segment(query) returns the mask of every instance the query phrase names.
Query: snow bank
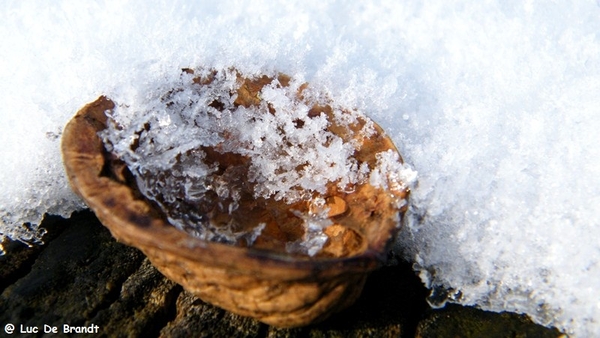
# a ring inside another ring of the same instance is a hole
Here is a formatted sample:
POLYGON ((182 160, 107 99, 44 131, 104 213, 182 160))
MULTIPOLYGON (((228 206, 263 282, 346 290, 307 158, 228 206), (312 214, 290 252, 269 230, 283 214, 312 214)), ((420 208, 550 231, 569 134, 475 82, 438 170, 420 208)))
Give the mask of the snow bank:
POLYGON ((412 260, 423 281, 436 292, 430 303, 440 306, 446 300, 498 311, 505 310, 529 313, 538 323, 554 326, 576 336, 600 336, 600 220, 596 213, 600 208, 600 98, 600 9, 595 1, 549 3, 512 1, 426 1, 362 3, 339 3, 320 0, 293 3, 220 1, 196 3, 179 1, 56 1, 51 4, 39 1, 7 1, 0 9, 0 129, 0 164, 0 234, 34 243, 43 212, 65 215, 83 206, 71 193, 63 173, 59 149, 61 129, 78 108, 102 94, 118 99, 160 77, 169 77, 182 68, 197 65, 220 68, 232 66, 248 74, 281 71, 324 89, 338 104, 364 111, 389 132, 408 163, 419 172, 419 185, 414 189, 407 224, 397 243, 408 259, 412 260))

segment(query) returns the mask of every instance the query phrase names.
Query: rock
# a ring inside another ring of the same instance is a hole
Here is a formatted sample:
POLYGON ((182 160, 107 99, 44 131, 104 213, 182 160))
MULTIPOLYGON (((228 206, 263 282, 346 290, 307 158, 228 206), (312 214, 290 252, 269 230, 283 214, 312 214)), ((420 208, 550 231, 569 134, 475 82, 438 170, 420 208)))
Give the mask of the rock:
MULTIPOLYGON (((0 322, 40 327, 47 325, 61 326, 65 324, 74 325, 84 325, 100 311, 110 305, 119 295, 120 288, 123 283, 141 263, 144 258, 138 251, 115 242, 110 235, 88 211, 74 216, 62 232, 54 239, 48 242, 32 265, 28 273, 6 288, 0 296, 0 322)), ((6 259, 12 261, 10 252, 6 259)))
POLYGON ((439 337, 458 337, 473 338, 477 337, 494 338, 510 338, 515 337, 524 338, 528 337, 543 338, 567 337, 555 329, 549 329, 532 323, 530 319, 526 316, 507 312, 501 313, 486 312, 470 307, 463 307, 456 305, 448 305, 444 308, 436 311, 432 311, 426 319, 420 322, 417 331, 416 337, 420 338, 439 337))
POLYGON ((161 337, 186 337, 190 336, 207 337, 253 337, 262 336, 266 325, 261 323, 254 319, 237 315, 218 308, 202 301, 185 290, 178 297, 176 303, 176 309, 177 313, 176 317, 163 328, 160 333, 161 337))
POLYGON ((163 277, 150 263, 148 259, 144 259, 139 268, 130 275, 121 286, 119 297, 108 307, 98 312, 96 316, 88 320, 86 324, 94 323, 104 328, 104 332, 110 335, 121 335, 139 337, 155 336, 172 318, 175 312, 175 300, 183 288, 163 277))
POLYGON ((47 232, 44 237, 45 243, 41 245, 35 245, 29 246, 17 241, 10 241, 7 237, 3 244, 6 249, 11 254, 0 256, 0 266, 3 266, 0 270, 0 293, 7 287, 28 273, 35 260, 46 245, 47 242, 52 240, 61 233, 67 223, 65 220, 58 216, 44 215, 44 226, 47 232))

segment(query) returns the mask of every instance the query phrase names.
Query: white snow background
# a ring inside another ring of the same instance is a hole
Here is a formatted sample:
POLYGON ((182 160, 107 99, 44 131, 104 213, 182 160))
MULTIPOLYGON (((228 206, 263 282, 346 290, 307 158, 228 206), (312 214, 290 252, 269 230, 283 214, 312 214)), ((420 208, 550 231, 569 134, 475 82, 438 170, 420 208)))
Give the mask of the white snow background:
POLYGON ((405 158, 419 174, 418 185, 412 192, 408 221, 397 243, 428 287, 437 291, 432 303, 439 303, 446 288, 451 301, 497 311, 505 310, 528 313, 537 322, 579 337, 600 337, 600 153, 600 7, 596 1, 391 1, 387 2, 281 1, 3 1, 0 5, 0 233, 14 239, 31 237, 44 212, 66 216, 83 205, 71 192, 65 179, 59 149, 61 129, 80 107, 103 94, 116 98, 139 85, 178 74, 183 66, 235 67, 249 74, 273 69, 301 78, 323 89, 339 102, 366 112, 387 130, 405 158), (24 221, 33 223, 26 232, 22 232, 24 221))

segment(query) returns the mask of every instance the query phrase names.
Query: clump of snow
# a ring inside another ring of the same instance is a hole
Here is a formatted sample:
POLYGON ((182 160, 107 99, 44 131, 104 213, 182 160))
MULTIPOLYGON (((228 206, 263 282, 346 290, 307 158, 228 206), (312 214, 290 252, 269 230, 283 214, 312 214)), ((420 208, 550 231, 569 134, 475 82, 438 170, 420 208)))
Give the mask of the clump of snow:
MULTIPOLYGON (((143 86, 141 91, 133 91, 108 113, 108 127, 98 135, 103 138, 107 151, 126 164, 135 177, 141 193, 158 204, 173 225, 205 240, 234 244, 243 239, 244 243, 253 242, 261 232, 254 229, 243 230, 243 226, 231 216, 225 225, 212 219, 224 214, 233 216, 246 194, 252 195, 245 200, 262 199, 282 200, 292 208, 294 203, 305 201, 311 205, 306 214, 298 210, 291 210, 303 221, 304 235, 301 239, 286 246, 288 252, 302 252, 314 257, 328 239, 323 230, 332 223, 329 219, 324 197, 333 183, 342 192, 367 181, 387 191, 403 191, 415 178, 405 181, 400 177, 412 172, 393 150, 376 153, 377 163, 359 162, 353 155, 361 148, 363 140, 376 133, 372 121, 356 111, 341 109, 304 83, 272 74, 259 78, 267 80, 256 94, 260 101, 248 105, 245 98, 238 102, 241 88, 247 88, 245 76, 232 69, 194 71, 187 69, 177 78, 157 81, 154 86, 143 86), (329 126, 345 132, 336 135, 329 126)), ((400 199, 398 210, 407 201, 400 199)), ((249 77, 256 83, 260 79, 249 77)))
POLYGON ((142 89, 151 77, 172 77, 180 68, 195 65, 220 68, 234 67, 250 75, 278 70, 319 87, 341 105, 367 112, 393 139, 404 157, 419 173, 419 185, 412 190, 408 221, 397 242, 429 287, 436 291, 431 303, 440 304, 447 300, 497 311, 506 310, 527 313, 536 321, 579 337, 600 336, 600 246, 596 240, 600 235, 600 146, 600 98, 600 8, 595 1, 541 3, 536 1, 382 1, 378 3, 313 1, 200 2, 192 4, 185 1, 55 1, 48 5, 26 0, 3 3, 0 13, 0 122, 1 163, 0 234, 22 239, 37 238, 36 230, 16 232, 25 221, 34 229, 45 211, 66 215, 83 205, 70 193, 60 162, 59 138, 61 129, 82 105, 105 93, 116 101, 134 88, 142 89))
MULTIPOLYGON (((411 169, 401 161, 399 154, 391 149, 386 151, 378 153, 375 156, 377 161, 373 169, 369 174, 369 184, 375 187, 379 187, 384 190, 401 191, 413 186, 417 179, 417 172, 411 169)), ((399 202, 398 209, 405 205, 407 201, 403 199, 397 201, 399 202)))

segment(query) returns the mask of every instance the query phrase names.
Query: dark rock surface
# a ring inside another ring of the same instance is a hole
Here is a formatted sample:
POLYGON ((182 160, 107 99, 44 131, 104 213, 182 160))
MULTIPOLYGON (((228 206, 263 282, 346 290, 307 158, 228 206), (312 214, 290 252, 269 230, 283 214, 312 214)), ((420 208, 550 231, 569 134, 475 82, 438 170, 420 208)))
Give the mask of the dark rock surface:
POLYGON ((424 301, 427 293, 407 263, 382 268, 371 275, 359 300, 350 308, 317 325, 293 329, 280 329, 219 309, 198 299, 161 275, 138 250, 116 242, 90 211, 74 213, 70 219, 48 216, 43 224, 48 230, 44 245, 30 248, 18 243, 9 243, 9 252, 0 258, 0 337, 5 335, 4 328, 7 323, 15 324, 15 332, 11 337, 43 336, 44 325, 57 327, 58 333, 46 335, 54 337, 68 336, 64 332, 64 324, 80 328, 98 326, 97 333, 87 336, 135 337, 416 337, 558 337, 561 333, 531 323, 524 315, 492 313, 458 306, 449 306, 441 310, 431 310, 424 301), (38 327, 38 334, 19 334, 21 327, 27 331, 38 327))
POLYGON ((561 336, 559 332, 555 330, 551 330, 537 325, 532 325, 531 321, 525 316, 512 313, 496 313, 481 311, 473 308, 460 306, 451 304, 442 309, 434 312, 426 319, 420 322, 418 328, 416 337, 455 337, 457 332, 460 332, 462 337, 482 337, 493 338, 516 337, 534 337, 547 338, 561 336))

